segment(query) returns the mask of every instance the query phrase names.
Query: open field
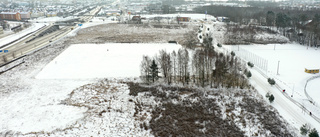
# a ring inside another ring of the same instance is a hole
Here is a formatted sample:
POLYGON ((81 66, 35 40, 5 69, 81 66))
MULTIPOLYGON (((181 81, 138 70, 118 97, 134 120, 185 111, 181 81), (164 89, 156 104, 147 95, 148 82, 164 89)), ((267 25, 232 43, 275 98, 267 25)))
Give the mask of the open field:
POLYGON ((160 29, 161 25, 154 28, 154 26, 145 25, 125 24, 117 24, 114 23, 110 24, 106 24, 95 26, 79 31, 76 37, 72 39, 72 44, 95 43, 100 43, 98 44, 105 43, 166 43, 169 41, 177 41, 179 42, 183 40, 183 35, 189 31, 193 29, 193 26, 171 26, 174 28, 168 28, 167 26, 163 26, 166 28, 161 28, 160 29))

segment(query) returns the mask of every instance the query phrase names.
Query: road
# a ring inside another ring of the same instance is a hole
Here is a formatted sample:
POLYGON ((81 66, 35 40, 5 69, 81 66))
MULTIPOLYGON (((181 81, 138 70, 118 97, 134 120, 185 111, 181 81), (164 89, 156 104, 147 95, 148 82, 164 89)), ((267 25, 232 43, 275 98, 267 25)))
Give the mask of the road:
MULTIPOLYGON (((40 30, 34 34, 29 36, 23 40, 19 41, 7 46, 6 48, 3 48, 3 50, 8 50, 8 52, 6 53, 1 54, 0 59, 0 66, 4 65, 9 62, 29 54, 50 44, 50 43, 55 41, 63 37, 78 26, 67 26, 63 27, 58 30, 51 33, 38 38, 30 42, 26 43, 26 42, 52 26, 52 24, 51 24, 40 30)), ((94 9, 85 15, 95 15, 101 8, 101 6, 99 6, 94 9)), ((87 22, 92 19, 92 16, 80 16, 81 20, 87 22)))
POLYGON ((266 95, 268 91, 269 92, 274 95, 275 99, 275 100, 272 104, 272 106, 276 108, 283 117, 285 119, 296 128, 300 128, 303 124, 308 123, 312 125, 312 127, 316 127, 319 132, 320 130, 320 123, 316 121, 313 117, 311 117, 307 111, 301 108, 296 104, 287 98, 287 94, 282 92, 280 88, 275 86, 271 86, 267 81, 267 79, 254 69, 252 71, 251 69, 252 75, 250 79, 251 84, 256 88, 261 95, 266 95))

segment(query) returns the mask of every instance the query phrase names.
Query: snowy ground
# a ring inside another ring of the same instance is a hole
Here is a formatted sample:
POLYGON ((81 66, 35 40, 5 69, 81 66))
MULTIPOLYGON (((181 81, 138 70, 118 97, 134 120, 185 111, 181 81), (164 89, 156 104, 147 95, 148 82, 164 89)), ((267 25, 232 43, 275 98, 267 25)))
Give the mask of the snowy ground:
MULTIPOLYGON (((313 98, 313 100, 317 102, 317 106, 319 106, 320 104, 320 100, 319 96, 320 92, 320 84, 319 86, 320 80, 320 76, 319 78, 312 80, 308 82, 306 90, 311 98, 313 98)), ((319 76, 318 74, 317 76, 319 76)))
POLYGON ((28 21, 30 22, 34 22, 32 23, 38 22, 47 23, 51 23, 59 21, 63 21, 76 18, 77 17, 69 16, 71 17, 66 17, 66 18, 55 16, 57 17, 44 17, 38 18, 31 20, 28 21))
MULTIPOLYGON (((83 135, 85 131, 87 135, 99 136, 103 135, 121 136, 130 132, 131 135, 151 136, 148 131, 141 130, 138 123, 135 124, 132 112, 134 108, 128 106, 128 93, 127 89, 120 85, 121 90, 117 90, 118 92, 107 95, 111 97, 108 101, 115 102, 109 105, 117 108, 109 109, 110 113, 106 113, 103 119, 95 117, 101 112, 100 108, 105 106, 98 105, 99 111, 95 112, 93 117, 88 107, 78 106, 71 102, 71 104, 66 104, 64 100, 70 97, 70 93, 83 85, 96 82, 96 77, 124 77, 128 71, 132 73, 131 76, 139 76, 140 72, 138 67, 143 54, 150 55, 157 54, 159 49, 165 49, 169 51, 178 49, 181 45, 171 44, 113 44, 97 45, 93 44, 73 45, 64 51, 67 46, 62 42, 58 42, 55 46, 51 46, 44 50, 25 58, 25 63, 1 75, 0 80, 1 87, 6 87, 1 89, 0 109, 5 111, 0 116, 0 123, 5 123, 0 125, 0 134, 19 135, 42 135, 55 134, 58 136, 69 134, 78 135, 83 135), (89 64, 77 63, 72 59, 85 59, 91 64, 91 68, 99 68, 104 71, 91 70, 86 72, 96 72, 94 73, 81 73, 81 66, 69 66, 71 60, 73 65, 82 65, 89 69, 89 64), (49 79, 55 76, 60 77, 66 74, 66 70, 74 67, 78 67, 71 71, 68 78, 56 79, 49 79), (122 109, 128 107, 128 112, 117 112, 118 108, 122 109), (109 72, 115 69, 122 69, 124 72, 109 72), (96 127, 102 127, 97 132, 92 132, 96 127), (119 94, 123 94, 125 101, 121 100, 119 94), (122 57, 123 61, 131 63, 122 63, 118 57, 122 57), (56 60, 58 65, 59 69, 49 67, 55 67, 56 60), (124 48, 130 48, 125 53, 122 49, 124 48), (62 52, 61 56, 56 56, 62 52), (36 79, 40 77, 45 79, 36 79), (99 67, 101 64, 104 68, 99 67), (116 96, 117 98, 111 98, 116 96)), ((116 81, 111 85, 109 90, 113 91, 119 87, 116 81)), ((96 102, 82 102, 86 106, 96 102)), ((79 88, 79 95, 86 91, 79 88)), ((72 96, 78 98, 84 96, 72 96)), ((96 96, 101 99, 102 95, 96 96)), ((97 93, 92 93, 94 97, 97 93)))
MULTIPOLYGON (((312 48, 307 49, 307 47, 296 44, 271 44, 267 45, 245 45, 225 46, 231 51, 235 51, 236 55, 240 56, 246 60, 254 63, 256 67, 260 67, 263 73, 267 74, 267 77, 274 78, 281 88, 285 89, 290 96, 293 95, 293 99, 299 102, 309 110, 318 117, 320 117, 320 107, 319 105, 320 101, 319 99, 320 97, 319 91, 320 85, 315 83, 320 79, 311 80, 307 87, 307 91, 310 96, 316 101, 315 105, 311 104, 308 100, 304 93, 304 87, 308 79, 319 74, 310 74, 304 72, 305 68, 320 68, 319 61, 315 59, 320 58, 320 51, 316 49, 312 48), (279 72, 277 72, 278 64, 279 62, 279 72)), ((297 107, 293 105, 292 108, 294 113, 300 113, 303 111, 300 109, 296 109, 297 107)), ((320 124, 311 119, 306 117, 307 122, 314 123, 314 125, 320 124)), ((294 121, 300 124, 303 124, 302 121, 294 121)), ((290 102, 287 98, 282 100, 290 102)), ((279 97, 284 98, 284 96, 279 94, 279 97)), ((274 90, 279 91, 275 89, 267 89, 271 91, 274 90)), ((294 114, 289 114, 285 116, 296 115, 294 114)), ((297 128, 302 125, 296 125, 297 128)))
MULTIPOLYGON (((141 100, 141 98, 134 98, 128 95, 128 87, 118 79, 100 81, 94 78, 111 77, 123 77, 129 75, 124 73, 118 73, 122 67, 124 71, 131 71, 132 77, 140 75, 139 66, 143 54, 153 56, 161 47, 165 47, 169 52, 179 48, 179 45, 171 44, 104 44, 99 45, 95 44, 82 44, 69 46, 63 42, 59 42, 54 45, 25 58, 25 63, 1 75, 0 80, 0 86, 5 88, 0 89, 0 93, 5 93, 0 95, 0 109, 6 112, 0 114, 0 136, 6 133, 10 135, 14 134, 36 136, 80 136, 84 135, 91 136, 128 136, 132 135, 145 136, 151 136, 150 131, 139 127, 139 124, 133 116, 134 109, 132 101, 128 100, 141 100), (120 49, 125 47, 129 48, 128 53, 120 49), (112 68, 118 68, 116 74, 112 68), (80 73, 84 71, 91 73, 80 73), (120 57, 124 61, 119 61, 120 57)), ((150 113, 143 113, 148 118, 150 113)), ((257 130, 247 132, 252 134, 257 130)))
POLYGON ((173 50, 177 50, 182 46, 175 44, 124 44, 110 43, 108 44, 84 44, 72 45, 65 51, 48 64, 36 77, 38 79, 79 79, 96 78, 119 77, 138 77, 140 74, 140 70, 139 65, 143 55, 153 56, 159 52, 159 50, 164 49, 171 53, 173 50))

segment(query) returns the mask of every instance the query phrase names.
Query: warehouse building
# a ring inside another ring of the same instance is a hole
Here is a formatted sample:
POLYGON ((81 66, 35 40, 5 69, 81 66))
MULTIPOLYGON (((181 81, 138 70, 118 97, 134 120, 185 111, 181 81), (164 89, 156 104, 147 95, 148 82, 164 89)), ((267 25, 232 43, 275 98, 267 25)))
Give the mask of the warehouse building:
POLYGON ((7 20, 20 21, 21 19, 21 14, 18 12, 1 12, 0 14, 0 18, 3 20, 7 20))
POLYGON ((30 12, 20 12, 21 18, 21 20, 25 20, 23 21, 28 20, 32 17, 31 16, 30 12))

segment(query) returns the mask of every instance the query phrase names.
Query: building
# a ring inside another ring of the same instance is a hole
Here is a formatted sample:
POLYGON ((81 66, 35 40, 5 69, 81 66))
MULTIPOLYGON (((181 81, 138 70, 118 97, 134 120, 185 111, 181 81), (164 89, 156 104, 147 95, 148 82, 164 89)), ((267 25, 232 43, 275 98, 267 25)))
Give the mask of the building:
POLYGON ((0 18, 3 20, 7 20, 20 21, 21 19, 21 14, 18 12, 1 12, 0 14, 0 18))
POLYGON ((305 72, 307 73, 311 73, 316 74, 314 73, 319 73, 319 69, 309 69, 305 68, 305 72))
POLYGON ((56 17, 57 15, 57 13, 55 12, 50 12, 45 15, 48 17, 56 17))
POLYGON ((177 21, 180 22, 189 22, 190 21, 190 17, 177 17, 177 21))
POLYGON ((21 16, 21 20, 28 20, 32 17, 31 16, 30 12, 20 12, 21 16))
POLYGON ((44 16, 44 12, 32 12, 31 14, 31 18, 36 18, 44 16))

